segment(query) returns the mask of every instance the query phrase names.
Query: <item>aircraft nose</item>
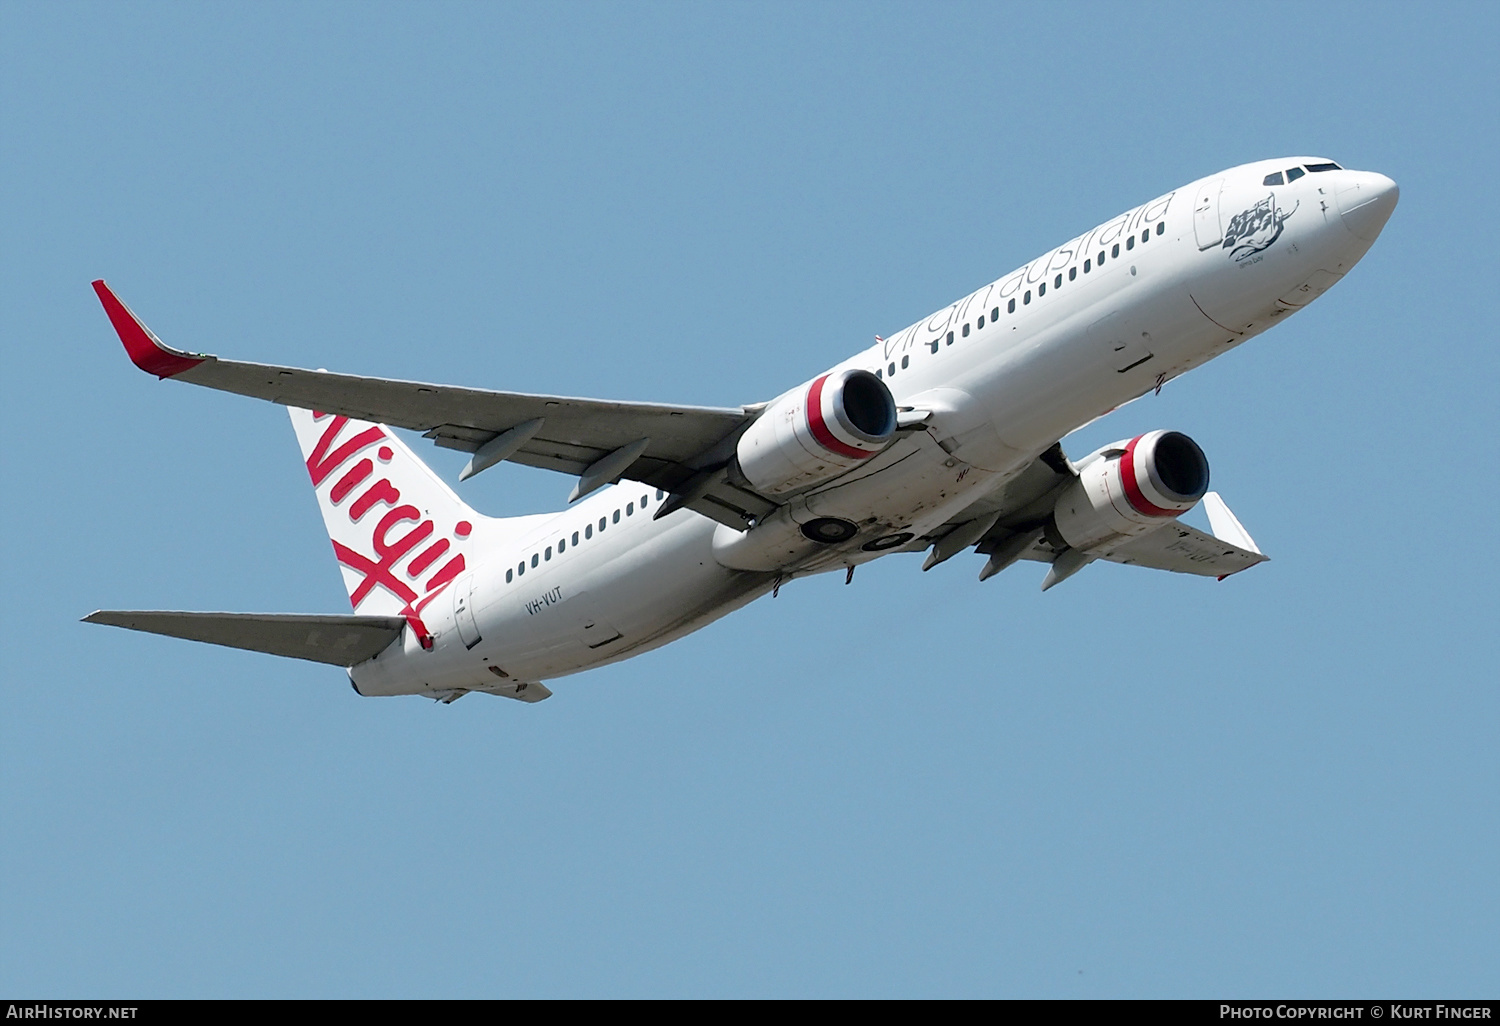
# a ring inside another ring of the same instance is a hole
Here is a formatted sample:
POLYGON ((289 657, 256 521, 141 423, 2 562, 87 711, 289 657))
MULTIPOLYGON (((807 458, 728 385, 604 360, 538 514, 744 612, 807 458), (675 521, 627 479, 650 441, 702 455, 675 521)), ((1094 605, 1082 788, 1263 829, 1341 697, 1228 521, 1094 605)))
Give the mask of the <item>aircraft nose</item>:
POLYGON ((1373 242, 1386 224, 1398 201, 1400 189, 1393 180, 1378 172, 1344 172, 1337 187, 1336 200, 1341 218, 1350 232, 1363 241, 1373 242))

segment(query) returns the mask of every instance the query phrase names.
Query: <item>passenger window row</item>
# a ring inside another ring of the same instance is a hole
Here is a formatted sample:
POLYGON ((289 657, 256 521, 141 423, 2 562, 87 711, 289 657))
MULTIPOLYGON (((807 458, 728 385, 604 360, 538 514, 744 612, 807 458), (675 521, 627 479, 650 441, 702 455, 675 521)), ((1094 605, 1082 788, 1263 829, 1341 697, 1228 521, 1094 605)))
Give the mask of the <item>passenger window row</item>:
MULTIPOLYGON (((551 561, 556 553, 559 557, 571 548, 577 548, 582 542, 595 538, 596 524, 591 522, 583 526, 582 531, 574 530, 570 535, 565 532, 556 542, 520 561, 514 569, 507 569, 505 579, 507 584, 524 575, 528 567, 537 568, 542 562, 551 561)), ((597 522, 597 531, 601 536, 611 524, 620 524, 622 515, 622 509, 618 507, 610 515, 600 517, 597 522)), ((629 501, 623 506, 623 515, 630 518, 637 510, 637 502, 629 501)), ((643 513, 648 507, 650 499, 649 494, 642 494, 638 503, 639 509, 643 513)), ((654 499, 659 502, 665 498, 665 492, 657 488, 654 499)))
MULTIPOLYGON (((1087 276, 1095 267, 1102 267, 1108 259, 1117 259, 1121 252, 1121 243, 1114 243, 1107 252, 1101 248, 1096 256, 1083 259, 1081 272, 1087 276)), ((1148 227, 1140 232, 1138 238, 1134 233, 1124 241, 1124 250, 1133 250, 1138 242, 1143 245, 1150 240, 1153 230, 1148 227)), ((937 354, 944 345, 951 346, 955 340, 955 331, 949 330, 945 335, 928 342, 930 353, 937 354)), ((874 372, 878 378, 893 378, 899 369, 893 360, 884 368, 876 368, 874 372)), ((1080 266, 1075 264, 1066 270, 1066 281, 1077 281, 1080 266)), ((1064 285, 1064 272, 1054 275, 1051 285, 1054 292, 1064 285)), ((1047 295, 1048 283, 1044 280, 1035 288, 1037 298, 1047 295)), ((998 323, 1001 311, 997 305, 989 313, 989 323, 998 323)), ((1034 291, 1027 289, 1021 299, 1021 305, 1031 304, 1034 291)), ((1006 312, 1013 315, 1017 309, 1017 300, 1013 297, 1007 303, 1006 312)), ((972 326, 974 330, 982 329, 986 323, 986 316, 981 314, 972 326)), ((1165 221, 1156 222, 1154 231, 1157 237, 1165 234, 1165 221)), ((972 324, 966 322, 960 329, 961 337, 969 337, 972 324)), ((901 357, 900 370, 910 367, 910 355, 901 357)), ((1332 169, 1333 165, 1308 165, 1308 169, 1332 169)))

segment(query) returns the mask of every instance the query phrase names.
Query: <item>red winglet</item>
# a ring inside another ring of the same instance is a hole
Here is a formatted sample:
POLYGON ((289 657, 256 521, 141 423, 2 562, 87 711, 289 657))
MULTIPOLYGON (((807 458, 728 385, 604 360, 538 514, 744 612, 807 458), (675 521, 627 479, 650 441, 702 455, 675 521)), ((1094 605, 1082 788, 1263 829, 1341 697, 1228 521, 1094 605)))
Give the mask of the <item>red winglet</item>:
POLYGON ((203 362, 203 358, 195 357, 166 346, 118 299, 103 280, 95 280, 92 285, 133 363, 142 370, 164 379, 181 373, 203 362))

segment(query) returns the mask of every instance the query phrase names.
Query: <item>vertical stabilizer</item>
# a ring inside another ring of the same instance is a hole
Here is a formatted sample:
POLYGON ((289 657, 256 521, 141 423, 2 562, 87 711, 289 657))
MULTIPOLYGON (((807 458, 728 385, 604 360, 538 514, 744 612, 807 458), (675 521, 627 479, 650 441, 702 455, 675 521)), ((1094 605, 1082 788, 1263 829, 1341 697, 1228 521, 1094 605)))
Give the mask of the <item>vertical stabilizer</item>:
POLYGON ((384 426, 335 415, 290 408, 290 416, 354 610, 359 614, 404 616, 424 640, 428 633, 420 618, 428 605, 474 562, 474 536, 492 521, 475 513, 400 440, 384 426))

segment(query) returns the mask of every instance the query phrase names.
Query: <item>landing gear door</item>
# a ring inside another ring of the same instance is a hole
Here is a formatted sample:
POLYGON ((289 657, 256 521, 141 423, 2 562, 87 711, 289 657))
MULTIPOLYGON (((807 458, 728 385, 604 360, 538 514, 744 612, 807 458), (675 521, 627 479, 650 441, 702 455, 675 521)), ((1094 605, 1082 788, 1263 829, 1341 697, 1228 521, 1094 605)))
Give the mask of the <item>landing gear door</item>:
POLYGON ((471 649, 480 642, 481 638, 473 610, 472 589, 475 575, 468 572, 455 581, 453 587, 453 604, 454 618, 460 638, 467 649, 471 649))
POLYGON ((1194 206, 1194 224, 1197 243, 1201 251, 1222 243, 1223 235, 1219 213, 1219 199, 1223 183, 1223 178, 1215 178, 1200 184, 1195 195, 1194 206))

